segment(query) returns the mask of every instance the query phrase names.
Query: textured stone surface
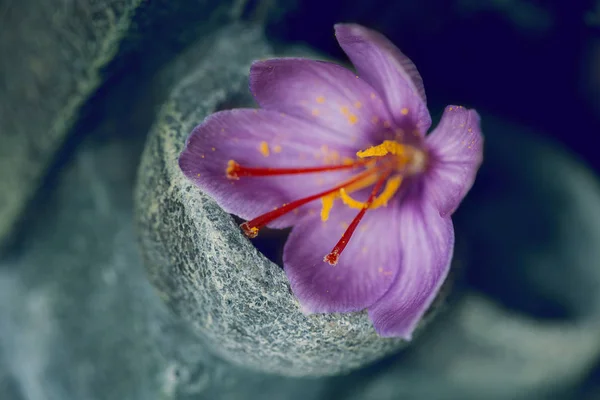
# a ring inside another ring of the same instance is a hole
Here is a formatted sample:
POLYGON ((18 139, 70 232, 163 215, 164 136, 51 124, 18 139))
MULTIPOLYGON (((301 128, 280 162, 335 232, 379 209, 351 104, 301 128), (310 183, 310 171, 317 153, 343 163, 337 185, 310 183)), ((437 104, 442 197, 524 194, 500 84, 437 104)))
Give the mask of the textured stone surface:
POLYGON ((320 381, 267 376, 231 366, 210 355, 182 323, 174 319, 149 283, 140 259, 133 228, 132 213, 132 188, 142 140, 130 140, 112 129, 111 122, 103 130, 114 135, 93 132, 94 140, 87 140, 44 196, 44 202, 34 212, 34 223, 28 227, 21 242, 0 260, 0 397, 4 400, 163 400, 170 399, 253 400, 258 398, 303 400, 318 399, 323 385, 320 381))
POLYGON ((482 119, 486 135, 486 159, 477 183, 456 217, 456 225, 466 236, 469 247, 469 286, 464 297, 454 304, 451 311, 433 323, 411 352, 385 366, 375 375, 353 374, 342 386, 342 394, 353 400, 372 399, 389 400, 401 398, 443 400, 575 398, 569 390, 585 378, 600 355, 600 271, 597 267, 600 256, 600 214, 597 206, 600 202, 600 187, 597 178, 571 157, 550 144, 522 129, 485 115, 482 119))
POLYGON ((213 44, 215 54, 206 58, 210 61, 194 65, 192 72, 182 76, 181 84, 173 91, 149 137, 141 164, 136 199, 138 225, 145 262, 152 280, 169 306, 193 325, 194 329, 216 353, 235 363, 270 372, 289 375, 331 375, 356 368, 402 347, 402 340, 378 338, 365 313, 305 316, 291 293, 287 279, 281 268, 269 261, 243 236, 234 220, 187 180, 179 170, 177 158, 192 128, 217 109, 249 104, 247 86, 248 69, 251 60, 264 57, 269 50, 257 33, 251 31, 221 38, 213 44))

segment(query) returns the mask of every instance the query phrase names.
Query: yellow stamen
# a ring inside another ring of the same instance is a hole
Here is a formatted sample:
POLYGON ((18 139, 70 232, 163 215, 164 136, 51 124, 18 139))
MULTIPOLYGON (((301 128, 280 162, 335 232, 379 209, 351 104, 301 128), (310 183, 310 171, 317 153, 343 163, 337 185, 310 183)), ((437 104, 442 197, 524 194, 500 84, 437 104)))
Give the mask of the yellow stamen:
POLYGON ((333 206, 335 198, 337 197, 336 193, 333 193, 333 194, 325 196, 321 198, 322 203, 321 216, 321 220, 323 221, 327 221, 329 217, 330 212, 333 206))
MULTIPOLYGON (((403 179, 401 175, 396 175, 388 180, 384 189, 380 195, 373 201, 369 208, 374 209, 378 208, 382 206, 386 206, 388 202, 395 194, 398 190, 400 186, 403 179)), ((346 191, 343 187, 339 192, 340 196, 342 200, 348 207, 356 209, 361 209, 365 207, 366 203, 358 201, 349 196, 346 191)))
MULTIPOLYGON (((372 174, 366 175, 361 179, 345 187, 345 192, 349 193, 372 186, 378 179, 378 175, 374 173, 372 174)), ((331 210, 334 204, 334 200, 340 196, 339 192, 335 192, 331 194, 321 198, 322 203, 321 216, 321 221, 327 221, 331 210)))
POLYGON ((371 147, 365 150, 357 152, 357 156, 361 158, 372 157, 379 157, 384 156, 388 154, 399 155, 404 155, 406 152, 406 146, 395 141, 390 140, 386 140, 379 145, 371 147))
POLYGON ((404 178, 400 175, 397 175, 387 180, 386 186, 382 192, 372 203, 371 208, 377 208, 383 206, 387 206, 388 201, 393 197, 398 190, 404 178))
POLYGON ((341 198, 344 204, 351 208, 358 209, 362 209, 366 203, 358 201, 354 199, 347 194, 345 189, 341 188, 339 192, 341 198))

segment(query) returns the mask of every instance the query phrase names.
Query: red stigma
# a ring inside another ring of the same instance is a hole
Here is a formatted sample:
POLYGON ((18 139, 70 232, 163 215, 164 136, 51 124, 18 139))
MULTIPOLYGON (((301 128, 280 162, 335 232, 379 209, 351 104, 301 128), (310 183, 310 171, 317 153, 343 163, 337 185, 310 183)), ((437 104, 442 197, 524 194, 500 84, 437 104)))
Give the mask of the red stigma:
POLYGON ((259 229, 265 226, 276 219, 308 203, 334 193, 347 186, 362 180, 380 171, 382 167, 377 167, 367 170, 332 188, 322 192, 291 202, 271 211, 261 215, 251 220, 241 224, 241 228, 246 235, 250 238, 256 237, 259 229))
POLYGON ((381 176, 375 185, 369 197, 364 206, 355 217, 331 252, 325 256, 323 260, 331 265, 336 265, 342 252, 346 247, 349 241, 365 214, 367 210, 373 202, 378 193, 389 176, 392 171, 388 171, 381 176))

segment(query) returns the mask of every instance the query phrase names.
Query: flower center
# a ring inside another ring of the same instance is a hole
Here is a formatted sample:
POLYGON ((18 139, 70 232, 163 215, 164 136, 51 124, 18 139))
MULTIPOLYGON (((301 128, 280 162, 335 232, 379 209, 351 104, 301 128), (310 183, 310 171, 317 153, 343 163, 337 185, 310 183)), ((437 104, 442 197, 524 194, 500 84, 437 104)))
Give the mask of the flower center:
MULTIPOLYGON (((339 194, 344 204, 351 208, 358 209, 365 208, 375 209, 383 206, 387 206, 388 201, 396 194, 402 182, 404 176, 410 175, 414 175, 423 171, 425 167, 426 156, 424 152, 413 147, 390 140, 386 140, 382 144, 357 152, 357 156, 361 159, 376 157, 388 158, 389 162, 392 167, 392 173, 396 172, 387 180, 386 185, 382 193, 373 200, 371 204, 367 207, 366 202, 359 202, 352 198, 348 193, 354 190, 363 188, 358 186, 344 188, 340 189, 339 194)), ((329 211, 333 203, 332 199, 333 195, 323 199, 323 207, 321 215, 323 220, 327 220, 329 211)))
POLYGON ((337 198, 348 207, 360 210, 331 252, 324 257, 324 261, 332 265, 337 263, 341 254, 367 210, 386 206, 398 191, 405 177, 421 173, 425 170, 427 159, 426 153, 422 150, 415 147, 390 140, 386 140, 379 145, 370 147, 356 153, 357 158, 353 160, 348 160, 338 165, 332 165, 302 168, 271 168, 242 166, 234 160, 230 160, 226 169, 226 176, 230 179, 236 180, 244 177, 263 177, 285 175, 312 174, 346 170, 362 170, 352 177, 328 190, 288 203, 242 224, 241 228, 248 237, 253 238, 257 236, 259 229, 267 225, 276 219, 313 201, 320 199, 322 203, 321 214, 321 219, 326 222, 337 198), (358 201, 352 197, 351 193, 365 189, 373 187, 366 201, 358 201))

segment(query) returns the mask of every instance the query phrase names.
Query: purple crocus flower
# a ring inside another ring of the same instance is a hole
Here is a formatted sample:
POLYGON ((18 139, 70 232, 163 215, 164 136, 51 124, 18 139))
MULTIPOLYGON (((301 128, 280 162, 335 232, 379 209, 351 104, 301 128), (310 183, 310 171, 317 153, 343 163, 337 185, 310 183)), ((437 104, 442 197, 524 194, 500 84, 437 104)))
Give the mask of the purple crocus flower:
POLYGON ((396 336, 409 340, 417 324, 435 297, 448 273, 454 247, 454 231, 450 217, 472 185, 482 160, 482 140, 477 112, 458 106, 447 106, 437 128, 425 136, 431 124, 422 80, 412 62, 381 34, 353 24, 335 25, 337 40, 354 65, 358 74, 332 63, 299 58, 283 58, 254 62, 250 72, 250 89, 261 108, 223 111, 213 114, 193 130, 179 159, 182 172, 227 211, 248 220, 241 227, 248 237, 255 237, 261 227, 283 228, 293 227, 284 249, 283 264, 293 292, 306 313, 352 312, 367 309, 376 330, 381 336, 396 336))

